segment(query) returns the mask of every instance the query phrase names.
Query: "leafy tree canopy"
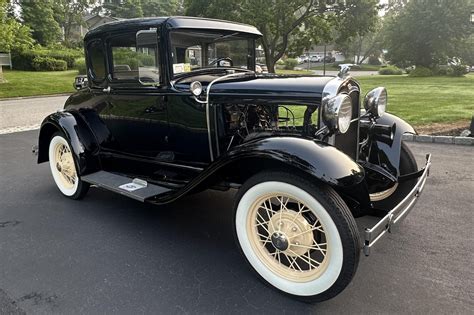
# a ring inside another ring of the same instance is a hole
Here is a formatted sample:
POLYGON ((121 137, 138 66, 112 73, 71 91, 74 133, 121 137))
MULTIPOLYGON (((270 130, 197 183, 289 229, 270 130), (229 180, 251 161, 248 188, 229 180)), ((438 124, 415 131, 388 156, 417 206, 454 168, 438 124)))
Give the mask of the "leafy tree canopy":
POLYGON ((28 26, 32 31, 32 36, 39 44, 47 46, 47 45, 55 43, 61 40, 62 36, 62 32, 58 22, 54 19, 53 2, 48 0, 37 0, 33 1, 27 0, 20 0, 19 2, 21 9, 21 15, 24 25, 28 26))
POLYGON ((470 21, 470 16, 472 7, 471 0, 462 0, 450 1, 444 0, 430 1, 413 0, 390 11, 386 19, 386 47, 388 51, 387 57, 391 62, 401 66, 415 65, 427 67, 432 67, 440 63, 446 63, 446 57, 458 56, 458 45, 467 38, 474 31, 470 21))
POLYGON ((11 15, 8 13, 11 11, 9 1, 7 0, 0 0, 0 52, 20 51, 28 49, 32 47, 35 42, 31 36, 31 31, 28 27, 23 25, 19 22, 11 15))
MULTIPOLYGON (((262 44, 265 54, 267 66, 270 72, 274 72, 274 65, 287 51, 292 41, 297 40, 294 44, 294 49, 299 49, 311 38, 314 44, 326 39, 330 34, 328 24, 331 20, 338 23, 344 20, 362 5, 373 5, 375 0, 322 1, 314 0, 248 0, 230 1, 220 0, 185 0, 186 15, 210 17, 225 19, 247 23, 255 26, 263 33, 262 44)), ((353 30, 348 27, 347 31, 352 34, 353 30)))

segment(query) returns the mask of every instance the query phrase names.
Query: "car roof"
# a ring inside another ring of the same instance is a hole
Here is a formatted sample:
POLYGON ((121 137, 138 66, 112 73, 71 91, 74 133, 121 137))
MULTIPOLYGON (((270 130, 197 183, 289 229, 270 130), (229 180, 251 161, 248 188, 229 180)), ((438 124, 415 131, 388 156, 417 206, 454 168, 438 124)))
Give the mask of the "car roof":
POLYGON ((146 18, 124 19, 104 24, 88 32, 85 36, 84 40, 87 41, 94 38, 101 37, 105 34, 115 32, 126 30, 137 30, 147 28, 157 27, 165 23, 169 29, 207 29, 224 30, 234 32, 248 33, 257 37, 263 36, 256 27, 246 24, 235 22, 197 17, 179 16, 175 17, 152 17, 146 18))

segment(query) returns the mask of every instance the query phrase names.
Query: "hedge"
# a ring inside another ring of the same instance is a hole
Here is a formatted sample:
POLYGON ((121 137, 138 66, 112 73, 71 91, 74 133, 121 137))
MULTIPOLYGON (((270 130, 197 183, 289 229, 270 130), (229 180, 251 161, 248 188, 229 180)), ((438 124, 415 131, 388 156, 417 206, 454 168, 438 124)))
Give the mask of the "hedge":
POLYGON ((77 70, 78 70, 80 75, 85 75, 87 72, 86 66, 84 58, 79 58, 75 60, 75 66, 77 70))
POLYGON ((67 70, 67 65, 66 61, 52 58, 48 57, 35 57, 32 62, 32 66, 34 70, 39 71, 63 71, 67 70))
POLYGON ((433 76, 433 73, 431 69, 425 67, 419 66, 418 66, 410 72, 409 76, 414 77, 426 77, 433 76))
POLYGON ((12 64, 14 69, 30 71, 36 69, 33 65, 33 60, 38 57, 45 58, 49 58, 57 60, 61 60, 65 62, 68 68, 74 68, 75 66, 76 59, 82 56, 82 52, 78 51, 70 50, 55 50, 39 49, 35 49, 35 50, 19 52, 12 52, 12 64))
POLYGON ((402 70, 395 66, 386 66, 388 67, 383 67, 377 72, 381 75, 402 75, 403 73, 403 71, 402 70))

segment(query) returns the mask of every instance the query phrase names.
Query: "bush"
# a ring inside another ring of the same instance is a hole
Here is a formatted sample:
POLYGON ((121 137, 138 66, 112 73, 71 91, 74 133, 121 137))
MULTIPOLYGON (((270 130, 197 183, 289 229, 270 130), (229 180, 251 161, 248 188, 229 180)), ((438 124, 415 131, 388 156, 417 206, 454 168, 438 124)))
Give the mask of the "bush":
POLYGON ((377 72, 381 75, 402 75, 403 73, 403 71, 399 68, 395 66, 385 66, 387 67, 383 67, 377 72))
POLYGON ((67 65, 66 61, 62 60, 60 60, 48 57, 35 57, 32 62, 32 66, 34 70, 39 71, 63 71, 67 70, 67 65))
POLYGON ((409 76, 414 77, 426 77, 433 76, 433 73, 431 69, 422 66, 418 66, 410 72, 409 76))
POLYGON ((279 59, 276 63, 276 65, 283 66, 285 65, 285 61, 284 61, 281 59, 279 59))
POLYGON ((50 50, 41 48, 37 48, 29 51, 18 51, 12 53, 12 62, 14 69, 21 70, 25 70, 30 71, 36 69, 33 65, 33 60, 38 57, 46 58, 50 58, 58 60, 62 60, 66 62, 68 68, 74 68, 76 59, 82 56, 82 52, 78 50, 50 50))
POLYGON ((451 65, 448 69, 446 74, 450 76, 458 77, 463 76, 468 73, 468 72, 465 65, 459 64, 455 65, 451 65))
POLYGON ((79 58, 75 60, 75 67, 79 72, 80 75, 86 75, 87 73, 86 65, 85 62, 84 58, 79 58))
POLYGON ((381 63, 378 57, 374 56, 369 56, 368 63, 368 64, 373 65, 381 65, 381 63))
POLYGON ((297 60, 292 58, 289 58, 285 60, 285 65, 284 69, 289 70, 293 70, 298 64, 297 60))

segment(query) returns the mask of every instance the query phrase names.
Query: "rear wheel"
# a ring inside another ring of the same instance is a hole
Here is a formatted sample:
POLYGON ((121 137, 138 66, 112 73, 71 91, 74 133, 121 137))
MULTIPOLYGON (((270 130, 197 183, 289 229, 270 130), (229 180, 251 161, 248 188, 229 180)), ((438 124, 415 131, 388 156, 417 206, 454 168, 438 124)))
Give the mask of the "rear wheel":
MULTIPOLYGON (((395 185, 388 189, 383 191, 370 194, 370 198, 373 203, 375 208, 385 210, 390 210, 395 207, 398 203, 402 201, 405 196, 410 192, 417 183, 417 178, 394 184, 395 185)), ((401 145, 400 158, 400 164, 399 169, 400 171, 400 175, 404 175, 412 173, 418 171, 416 160, 411 151, 403 141, 401 145)))
POLYGON ((63 133, 57 132, 51 138, 49 146, 49 162, 52 175, 57 186, 63 195, 72 199, 81 199, 87 192, 90 185, 82 181, 78 175, 76 166, 77 164, 72 153, 70 146, 63 133))
POLYGON ((235 228, 237 240, 242 252, 251 266, 266 283, 283 292, 310 302, 322 301, 333 297, 342 291, 350 282, 357 268, 360 249, 359 234, 354 220, 344 201, 328 186, 316 185, 310 181, 290 173, 266 172, 254 176, 241 187, 237 196, 235 211, 235 228))

